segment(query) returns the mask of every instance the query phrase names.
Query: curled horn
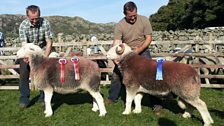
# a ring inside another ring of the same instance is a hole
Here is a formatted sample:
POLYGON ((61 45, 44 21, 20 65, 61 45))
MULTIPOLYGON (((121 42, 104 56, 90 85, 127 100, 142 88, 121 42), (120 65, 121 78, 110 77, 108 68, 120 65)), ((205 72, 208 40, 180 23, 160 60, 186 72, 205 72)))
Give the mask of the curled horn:
POLYGON ((123 54, 123 53, 125 49, 124 45, 122 44, 120 44, 116 49, 116 53, 119 55, 123 54))

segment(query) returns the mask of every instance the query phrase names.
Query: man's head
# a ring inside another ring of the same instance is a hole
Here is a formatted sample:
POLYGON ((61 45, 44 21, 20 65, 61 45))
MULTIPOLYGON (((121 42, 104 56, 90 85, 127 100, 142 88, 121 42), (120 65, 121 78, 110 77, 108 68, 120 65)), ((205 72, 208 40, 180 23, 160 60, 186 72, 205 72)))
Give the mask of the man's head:
POLYGON ((131 1, 129 2, 128 2, 124 5, 123 10, 123 12, 125 16, 126 21, 131 24, 134 24, 136 22, 137 18, 137 7, 135 3, 131 1))
POLYGON ((39 20, 40 14, 40 10, 38 6, 35 5, 31 5, 26 8, 26 13, 28 18, 33 26, 37 25, 39 20))

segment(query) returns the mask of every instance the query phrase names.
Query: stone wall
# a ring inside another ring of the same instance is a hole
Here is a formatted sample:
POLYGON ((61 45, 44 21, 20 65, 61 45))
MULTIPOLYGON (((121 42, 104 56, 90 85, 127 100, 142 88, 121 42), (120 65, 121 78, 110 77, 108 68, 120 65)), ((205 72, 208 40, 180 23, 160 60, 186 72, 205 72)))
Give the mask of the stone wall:
POLYGON ((194 40, 198 38, 202 39, 200 40, 208 41, 210 39, 217 41, 219 40, 222 41, 224 40, 224 28, 220 27, 219 28, 211 27, 213 28, 199 29, 198 30, 192 29, 187 30, 173 31, 155 31, 153 34, 153 40, 157 41, 170 40, 170 41, 175 40, 186 41, 190 40, 194 40), (213 38, 208 38, 211 37, 213 38))
MULTIPOLYGON (((154 31, 153 34, 153 41, 172 41, 174 40, 185 41, 198 39, 206 41, 210 40, 214 41, 223 42, 224 44, 224 28, 222 27, 216 27, 218 28, 213 27, 212 28, 200 29, 196 30, 194 29, 175 31, 154 31)), ((92 35, 88 35, 84 34, 80 35, 66 35, 60 34, 63 41, 66 42, 75 41, 79 42, 84 41, 89 41, 92 35)), ((99 41, 102 41, 113 40, 113 35, 112 33, 110 34, 99 34, 93 35, 97 37, 99 41)), ((6 46, 20 46, 20 43, 18 38, 6 38, 6 46)), ((54 39, 54 42, 58 42, 57 35, 56 35, 54 39)))

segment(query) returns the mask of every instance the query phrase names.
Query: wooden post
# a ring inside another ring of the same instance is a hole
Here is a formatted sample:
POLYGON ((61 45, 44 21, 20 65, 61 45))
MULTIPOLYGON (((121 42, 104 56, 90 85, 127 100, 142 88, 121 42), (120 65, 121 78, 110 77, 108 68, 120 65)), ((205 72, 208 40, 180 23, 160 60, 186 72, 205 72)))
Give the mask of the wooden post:
MULTIPOLYGON (((195 41, 196 45, 195 43, 195 53, 199 53, 199 41, 195 41)), ((198 64, 199 62, 199 57, 195 57, 194 64, 198 64)), ((198 67, 196 70, 200 76, 200 69, 198 67)))
MULTIPOLYGON (((87 44, 84 44, 83 47, 83 56, 87 56, 87 44)), ((83 43, 86 43, 86 41, 83 41, 83 43)))
POLYGON ((209 34, 209 43, 210 49, 209 51, 211 54, 213 49, 214 51, 213 42, 212 44, 213 36, 211 32, 207 33, 209 34))
MULTIPOLYGON (((58 34, 57 38, 58 36, 58 42, 61 43, 63 42, 62 37, 63 33, 58 33, 58 34)), ((62 52, 62 46, 59 46, 59 52, 62 52)))

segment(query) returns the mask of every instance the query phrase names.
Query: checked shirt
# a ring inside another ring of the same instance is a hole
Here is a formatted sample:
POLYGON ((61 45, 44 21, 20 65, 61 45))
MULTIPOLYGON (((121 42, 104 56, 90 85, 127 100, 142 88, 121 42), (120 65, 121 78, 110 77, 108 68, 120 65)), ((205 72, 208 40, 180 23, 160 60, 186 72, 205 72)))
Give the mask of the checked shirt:
POLYGON ((39 18, 39 20, 38 24, 34 26, 30 23, 29 19, 26 19, 20 24, 19 31, 20 42, 23 43, 35 43, 33 44, 38 45, 42 48, 46 45, 46 41, 47 39, 51 39, 53 38, 53 34, 51 30, 51 27, 49 21, 43 18, 39 18))

